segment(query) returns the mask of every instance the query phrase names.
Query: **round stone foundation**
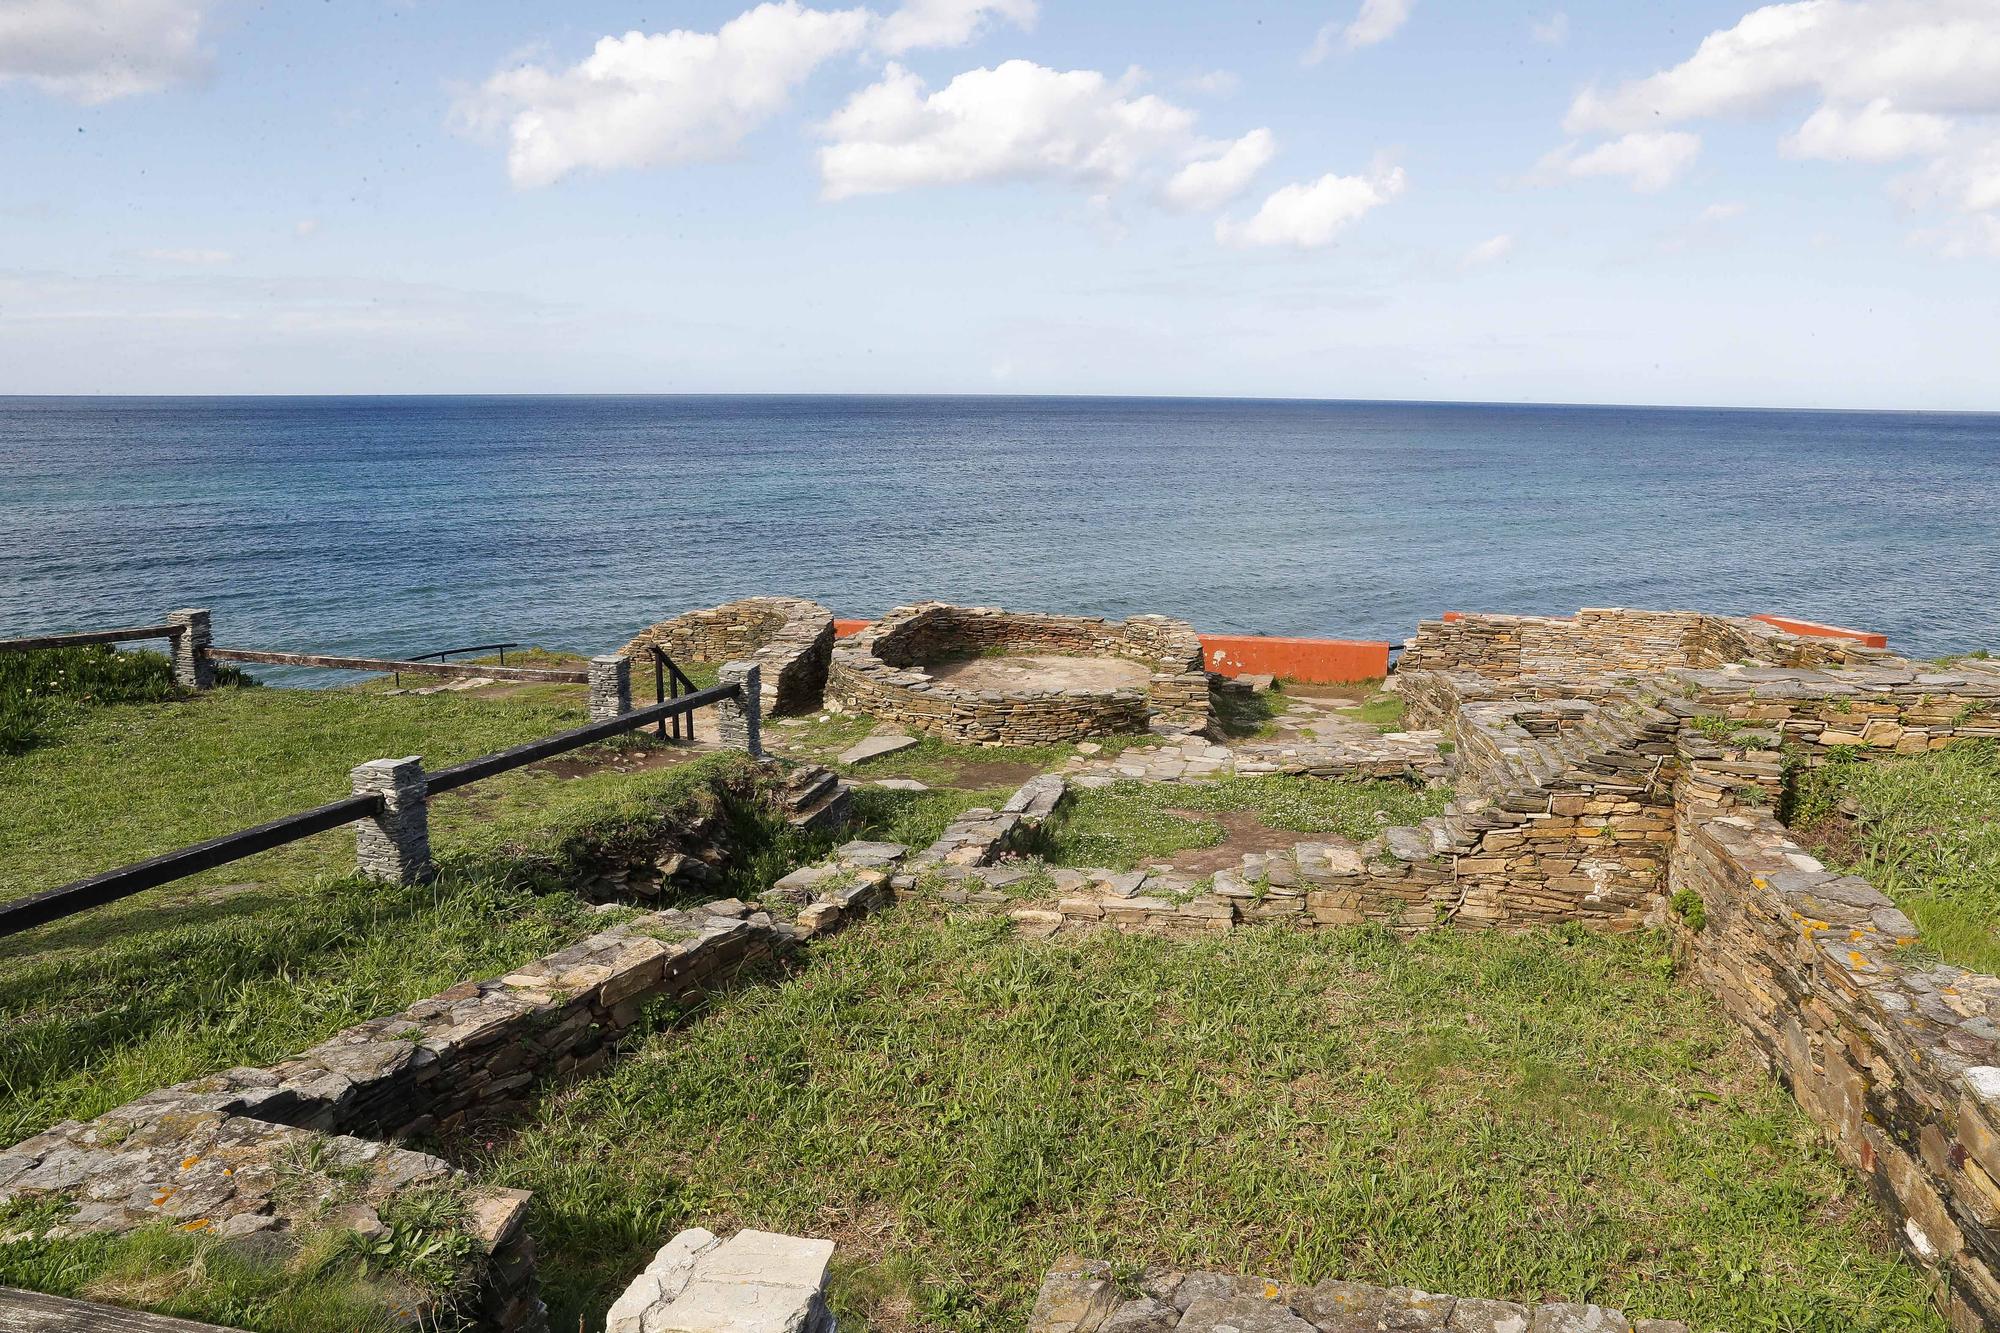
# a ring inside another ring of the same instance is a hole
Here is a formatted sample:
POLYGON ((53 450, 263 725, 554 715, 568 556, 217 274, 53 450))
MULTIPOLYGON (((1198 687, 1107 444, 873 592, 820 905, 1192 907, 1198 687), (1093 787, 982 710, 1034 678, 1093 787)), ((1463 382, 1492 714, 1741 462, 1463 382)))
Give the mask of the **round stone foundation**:
POLYGON ((842 706, 869 713, 920 732, 962 742, 997 745, 1051 744, 1113 733, 1142 731, 1199 732, 1210 722, 1207 676, 1198 637, 1186 623, 1157 616, 1138 616, 1121 623, 1089 617, 1043 615, 927 603, 896 609, 875 624, 836 645, 828 677, 827 697, 842 706))
POLYGON ((678 662, 723 663, 747 659, 762 667, 762 707, 767 713, 784 714, 816 710, 821 703, 834 636, 831 612, 816 603, 796 597, 759 596, 684 614, 648 627, 618 651, 631 659, 635 681, 652 679, 651 649, 657 645, 678 662))

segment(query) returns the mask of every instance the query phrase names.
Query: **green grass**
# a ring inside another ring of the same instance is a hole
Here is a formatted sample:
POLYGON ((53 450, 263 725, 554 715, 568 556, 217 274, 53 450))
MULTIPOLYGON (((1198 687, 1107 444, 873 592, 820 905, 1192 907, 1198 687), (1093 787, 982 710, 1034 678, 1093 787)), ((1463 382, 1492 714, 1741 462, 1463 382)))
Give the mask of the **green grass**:
MULTIPOLYGON (((160 653, 145 651, 120 652, 101 646, 0 654, 0 755, 18 754, 54 739, 64 728, 91 709, 117 703, 158 702, 185 696, 173 681, 169 659, 160 653)), ((224 667, 218 671, 219 681, 233 687, 249 683, 239 671, 224 667)))
POLYGON ((925 792, 902 792, 870 787, 857 787, 853 793, 852 837, 900 843, 915 850, 927 847, 943 834, 945 828, 965 810, 981 806, 997 809, 1012 795, 1012 789, 973 790, 937 789, 925 792))
POLYGON ((1942 1331, 1917 1273, 1893 1257, 1885 1225, 1784 1092, 1759 1073, 1702 994, 1673 980, 1665 943, 1653 938, 1439 933, 1402 943, 1378 932, 1240 931, 1183 942, 1110 933, 1026 942, 986 918, 939 920, 905 909, 815 947, 809 969, 774 984, 744 983, 686 1026, 662 1032, 606 1075, 550 1093, 521 1133, 487 1150, 480 1178, 535 1191, 532 1224, 555 1328, 596 1328, 608 1301, 676 1229, 758 1227, 837 1240, 834 1302, 851 1328, 1019 1329, 1042 1271, 1065 1250, 1136 1265, 1152 1262, 1314 1281, 1333 1276, 1489 1297, 1588 1299, 1736 1333, 1942 1331))
MULTIPOLYGON (((929 736, 918 736, 915 747, 853 765, 839 763, 837 756, 882 726, 881 720, 863 713, 813 715, 798 726, 767 725, 764 738, 767 748, 789 757, 825 764, 858 780, 892 777, 911 778, 935 787, 986 789, 1001 785, 995 779, 996 772, 1018 773, 1014 785, 1031 773, 1057 768, 1079 751, 1073 743, 1038 746, 985 746, 955 743, 929 736)), ((1161 739, 1147 732, 1094 737, 1098 757, 1115 755, 1130 747, 1158 745, 1161 739)))
POLYGON ((1789 819, 1803 841, 1834 867, 1867 879, 1891 898, 1918 926, 1925 946, 1946 962, 1984 973, 2000 974, 2000 743, 1973 740, 1910 758, 1837 763, 1801 776, 1789 819), (1851 824, 1835 810, 1844 802, 1859 812, 1851 824))
POLYGON ((1211 700, 1217 725, 1225 737, 1233 739, 1251 739, 1269 737, 1277 732, 1277 718, 1282 698, 1275 687, 1263 693, 1240 692, 1233 690, 1211 690, 1211 700))
MULTIPOLYGON (((568 869, 626 841, 644 842, 654 822, 744 761, 724 754, 670 769, 564 778, 523 770, 440 797, 433 807, 433 845, 443 872, 432 886, 388 887, 353 877, 353 833, 341 829, 0 941, 0 1144, 11 1143, 64 1117, 88 1118, 154 1088, 236 1064, 268 1064, 339 1030, 471 977, 494 975, 605 924, 560 886, 568 869)), ((350 765, 368 758, 421 752, 436 767, 580 724, 580 704, 453 695, 384 697, 359 691, 218 691, 158 705, 100 707, 74 720, 55 742, 0 762, 0 786, 11 816, 0 829, 0 879, 11 898, 341 796, 350 765)), ((731 808, 747 848, 740 885, 760 889, 804 852, 752 808, 731 808)))
POLYGON ((1331 834, 1362 842, 1388 825, 1406 825, 1442 811, 1450 792, 1385 781, 1348 783, 1282 776, 1255 776, 1179 785, 1123 781, 1101 788, 1076 790, 1042 833, 1044 856, 1055 865, 1125 869, 1187 849, 1210 847, 1224 840, 1222 823, 1202 816, 1234 811, 1249 812, 1271 827, 1300 834, 1331 834))
POLYGON ((1396 732, 1404 729, 1406 704, 1400 695, 1383 693, 1373 696, 1355 707, 1336 710, 1343 715, 1377 727, 1385 733, 1396 732))
POLYGON ((255 1258, 232 1246, 160 1226, 120 1236, 93 1235, 0 1243, 0 1283, 61 1296, 97 1300, 259 1333, 400 1333, 411 1326, 394 1313, 419 1299, 422 1289, 395 1276, 370 1271, 369 1265, 341 1248, 332 1236, 289 1262, 255 1258))

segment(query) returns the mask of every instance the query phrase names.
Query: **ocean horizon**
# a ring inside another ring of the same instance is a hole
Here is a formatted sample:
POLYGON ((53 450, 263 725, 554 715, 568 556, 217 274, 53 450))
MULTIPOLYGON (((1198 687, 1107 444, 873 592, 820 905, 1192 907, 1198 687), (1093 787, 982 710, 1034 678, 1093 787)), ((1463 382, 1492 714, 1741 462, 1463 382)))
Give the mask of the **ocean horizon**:
POLYGON ((1586 604, 1783 613, 1888 633, 1892 649, 1923 656, 1990 647, 2000 631, 2000 413, 1278 399, 876 395, 591 395, 0 397, 0 636, 145 622, 173 606, 208 605, 228 646, 393 655, 500 640, 601 651, 665 615, 757 592, 802 594, 852 617, 927 598, 1106 616, 1161 612, 1213 631, 1400 640, 1445 609, 1561 615, 1586 604))

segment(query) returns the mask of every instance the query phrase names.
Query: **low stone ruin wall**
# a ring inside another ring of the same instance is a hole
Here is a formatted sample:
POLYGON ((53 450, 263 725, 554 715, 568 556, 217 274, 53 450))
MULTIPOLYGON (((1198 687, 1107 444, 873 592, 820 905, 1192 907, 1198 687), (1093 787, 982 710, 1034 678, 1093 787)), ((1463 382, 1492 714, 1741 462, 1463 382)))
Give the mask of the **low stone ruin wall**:
POLYGON ((1868 665, 1832 670, 1802 668, 1732 667, 1672 672, 1672 687, 1703 711, 1776 734, 1807 763, 1822 763, 1836 750, 1858 757, 1890 757, 1927 752, 1964 739, 2000 739, 2000 663, 1968 661, 1940 667, 1881 655, 1868 665))
POLYGON ((1190 732, 1206 729, 1212 718, 1200 640, 1186 623, 1155 616, 1136 616, 1118 625, 1092 617, 1039 615, 927 603, 895 609, 880 621, 835 645, 828 677, 828 696, 840 704, 929 734, 974 744, 1039 745, 1157 727, 1190 732), (925 671, 927 663, 997 652, 1126 658, 1147 666, 1150 678, 1146 691, 1080 689, 1008 691, 957 688, 925 671))
POLYGON ((1887 898, 1863 880, 1829 872, 1764 812, 1746 809, 1714 817, 1687 830, 1673 858, 1672 888, 1700 901, 1699 927, 1680 930, 1692 972, 1749 1035, 1844 1161, 1860 1173, 1897 1224, 1904 1247, 1916 1261, 1950 1279, 1943 1303, 1951 1326, 1963 1333, 2000 1327, 2000 999, 2000 979, 1941 965, 1921 966, 1907 960, 1917 929, 1887 898))
POLYGON ((1151 1268, 1134 1280, 1122 1280, 1109 1263, 1069 1258, 1058 1262, 1043 1279, 1026 1333, 1381 1333, 1385 1330, 1438 1333, 1689 1333, 1686 1325, 1673 1320, 1630 1319, 1619 1309, 1579 1303, 1520 1304, 1508 1301, 1456 1297, 1407 1288, 1387 1288, 1333 1279, 1308 1287, 1261 1277, 1151 1268))
POLYGON ((801 598, 762 595, 687 613, 648 627, 618 651, 631 660, 636 679, 644 679, 650 670, 652 646, 662 647, 675 660, 714 663, 744 660, 756 662, 761 669, 763 711, 772 715, 812 711, 820 707, 834 640, 833 617, 825 607, 801 598))
POLYGON ((367 1171, 366 1216, 342 1215, 340 1222, 365 1231, 401 1192, 446 1182, 466 1193, 484 1258, 476 1274, 478 1327, 503 1333, 541 1333, 547 1326, 534 1281, 533 1245, 521 1225, 527 1194, 472 1186, 444 1160, 367 1141, 448 1132, 467 1122, 516 1110, 541 1078, 587 1073, 603 1065, 618 1040, 656 1002, 688 1004, 735 971, 766 957, 785 936, 768 918, 673 911, 641 915, 496 980, 463 983, 390 1016, 357 1025, 274 1067, 237 1069, 160 1090, 87 1123, 66 1122, 0 1153, 0 1204, 22 1197, 58 1197, 77 1205, 65 1225, 78 1230, 126 1231, 163 1221, 226 1239, 255 1236, 285 1246, 317 1224, 318 1199, 283 1187, 286 1162, 326 1135, 332 1161, 367 1171))
POLYGON ((1727 617, 1689 611, 1660 612, 1617 608, 1584 608, 1571 617, 1493 615, 1454 615, 1420 624, 1417 635, 1408 641, 1397 665, 1398 673, 1417 671, 1468 672, 1495 678, 1540 675, 1572 676, 1752 662, 1795 667, 1822 667, 1876 661, 1888 655, 1854 641, 1794 634, 1748 617, 1727 617))

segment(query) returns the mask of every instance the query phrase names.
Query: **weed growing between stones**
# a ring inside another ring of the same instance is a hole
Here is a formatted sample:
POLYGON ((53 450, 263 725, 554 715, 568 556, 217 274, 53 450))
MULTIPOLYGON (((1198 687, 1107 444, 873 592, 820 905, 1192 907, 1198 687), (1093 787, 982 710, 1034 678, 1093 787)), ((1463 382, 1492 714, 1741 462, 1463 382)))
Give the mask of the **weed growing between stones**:
POLYGON ((1801 841, 1834 868, 1866 878, 1894 901, 1918 926, 1925 944, 1944 961, 1984 973, 2000 972, 2000 743, 1968 740, 1924 755, 1880 761, 1838 761, 1799 775, 1790 804, 1790 824, 1801 841))
POLYGON ((449 1306, 475 1241, 461 1229, 464 1201, 454 1198, 456 1217, 437 1215, 437 1206, 420 1202, 430 1227, 413 1229, 400 1217, 381 1239, 364 1243, 350 1230, 330 1227, 306 1233, 296 1251, 281 1259, 168 1224, 121 1235, 47 1236, 68 1211, 68 1204, 20 1203, 0 1206, 0 1284, 143 1309, 263 1333, 397 1333, 412 1326, 395 1312, 443 1302, 426 1320, 426 1329, 453 1329, 462 1325, 449 1306))

